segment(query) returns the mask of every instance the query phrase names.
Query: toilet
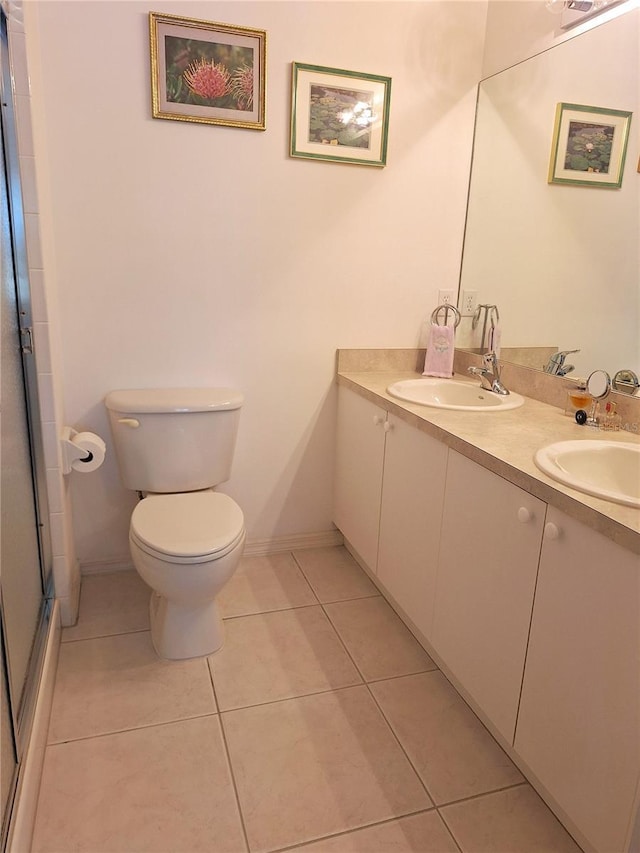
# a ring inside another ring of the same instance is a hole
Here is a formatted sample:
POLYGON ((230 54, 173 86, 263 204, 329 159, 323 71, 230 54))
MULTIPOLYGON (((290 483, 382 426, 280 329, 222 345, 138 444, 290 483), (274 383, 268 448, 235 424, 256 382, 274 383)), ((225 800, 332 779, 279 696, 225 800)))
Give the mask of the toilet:
POLYGON ((137 491, 142 498, 130 516, 129 545, 134 567, 152 590, 150 605, 151 637, 158 656, 174 660, 205 656, 218 650, 223 644, 223 628, 215 598, 236 569, 245 543, 244 515, 231 497, 214 489, 229 478, 243 396, 231 388, 182 388, 178 389, 134 389, 110 391, 105 398, 121 479, 126 488, 137 491))

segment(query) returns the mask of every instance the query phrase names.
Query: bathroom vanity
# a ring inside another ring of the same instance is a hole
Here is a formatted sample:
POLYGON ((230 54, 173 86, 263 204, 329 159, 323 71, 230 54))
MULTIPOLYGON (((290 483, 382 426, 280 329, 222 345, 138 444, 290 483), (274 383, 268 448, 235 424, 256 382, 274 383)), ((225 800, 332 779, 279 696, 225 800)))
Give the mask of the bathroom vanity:
MULTIPOLYGON (((462 412, 435 409, 399 401, 385 391, 391 382, 417 376, 413 371, 381 369, 339 372, 334 522, 345 537, 345 544, 463 696, 586 851, 632 851, 638 843, 638 785, 640 777, 640 510, 574 492, 544 475, 532 462, 536 449, 552 441, 598 436, 578 426, 559 409, 529 398, 520 409, 501 412, 462 412)), ((640 442, 638 436, 622 431, 613 440, 640 442)))

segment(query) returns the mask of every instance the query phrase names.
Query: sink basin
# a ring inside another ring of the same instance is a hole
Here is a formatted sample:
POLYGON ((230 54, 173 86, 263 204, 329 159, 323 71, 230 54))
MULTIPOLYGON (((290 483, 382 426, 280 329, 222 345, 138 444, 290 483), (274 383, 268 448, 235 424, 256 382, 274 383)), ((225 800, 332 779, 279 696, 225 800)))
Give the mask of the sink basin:
POLYGON ((424 377, 419 379, 403 380, 390 385, 386 390, 390 395, 406 401, 434 408, 469 411, 501 411, 518 408, 524 404, 524 397, 514 393, 504 396, 482 389, 478 384, 450 379, 424 377))
POLYGON ((583 440, 558 442, 539 449, 534 456, 536 466, 554 479, 579 491, 618 503, 640 508, 640 445, 629 443, 602 440, 583 440))

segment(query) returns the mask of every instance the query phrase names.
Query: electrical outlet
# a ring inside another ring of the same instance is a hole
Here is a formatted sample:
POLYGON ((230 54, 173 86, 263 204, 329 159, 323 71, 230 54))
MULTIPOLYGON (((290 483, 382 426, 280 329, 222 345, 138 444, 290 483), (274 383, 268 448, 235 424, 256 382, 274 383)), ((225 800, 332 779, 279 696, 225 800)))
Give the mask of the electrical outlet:
POLYGON ((462 299, 461 312, 463 316, 472 316, 476 310, 478 302, 478 292, 474 290, 465 290, 462 294, 462 299))
POLYGON ((438 290, 438 305, 455 305, 455 292, 452 290, 438 290))

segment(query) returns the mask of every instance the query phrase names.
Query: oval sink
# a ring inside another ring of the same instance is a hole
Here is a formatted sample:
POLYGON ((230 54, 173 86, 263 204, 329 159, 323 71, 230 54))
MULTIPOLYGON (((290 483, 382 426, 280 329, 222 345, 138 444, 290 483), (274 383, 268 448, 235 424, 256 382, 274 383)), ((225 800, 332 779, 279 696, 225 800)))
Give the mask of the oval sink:
POLYGON ((536 466, 554 479, 570 487, 591 495, 629 506, 640 507, 640 445, 628 443, 603 440, 582 440, 558 442, 539 449, 534 456, 536 466))
POLYGON ((525 399, 514 392, 504 396, 482 389, 478 384, 450 379, 441 379, 428 377, 418 379, 404 380, 394 383, 387 388, 387 392, 396 398, 426 406, 444 409, 476 411, 502 411, 517 408, 523 405, 525 399))

